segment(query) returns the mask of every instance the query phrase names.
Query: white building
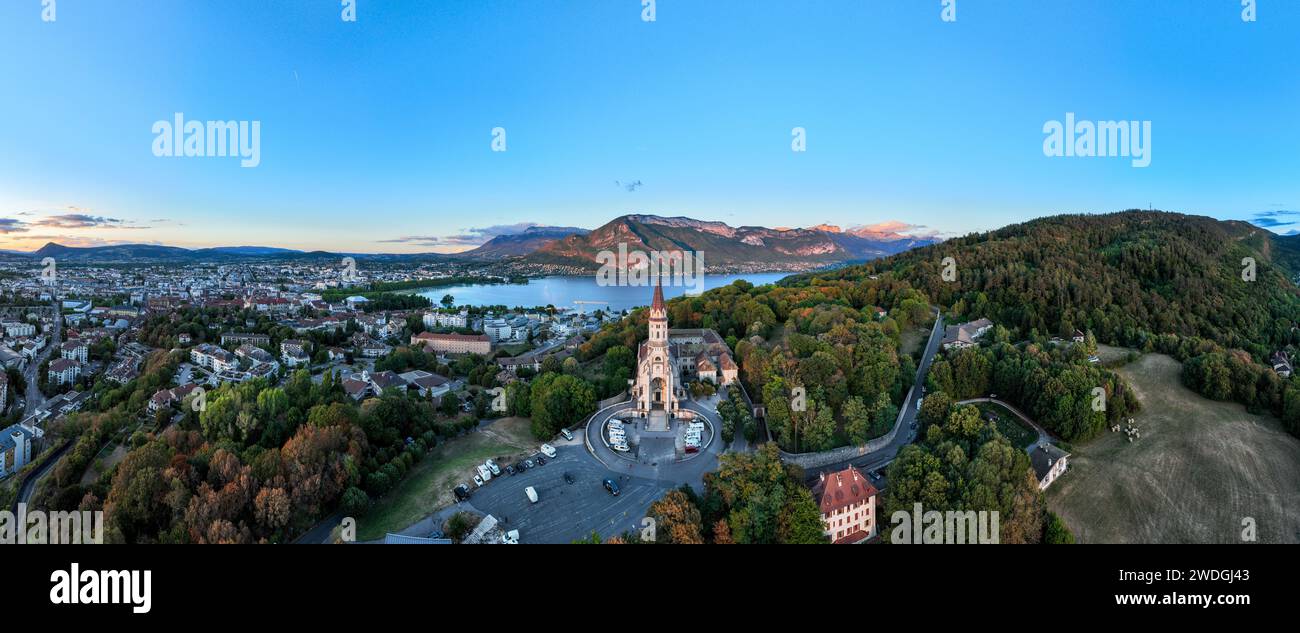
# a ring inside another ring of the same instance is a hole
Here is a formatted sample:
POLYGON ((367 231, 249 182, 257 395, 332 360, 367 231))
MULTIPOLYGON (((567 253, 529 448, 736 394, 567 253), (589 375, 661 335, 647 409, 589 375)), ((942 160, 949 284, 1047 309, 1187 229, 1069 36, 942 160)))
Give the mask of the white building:
POLYGON ((31 448, 32 440, 42 438, 43 432, 38 428, 19 425, 13 425, 0 430, 0 479, 16 472, 31 461, 31 448))
POLYGON ((482 330, 491 342, 495 344, 501 341, 511 339, 513 330, 512 326, 503 319, 495 319, 484 319, 482 330))
POLYGON ((35 335, 36 331, 36 327, 31 324, 23 322, 3 322, 3 326, 6 336, 12 338, 35 335))
POLYGON ((60 358, 50 362, 48 370, 48 380, 56 385, 61 385, 75 382, 81 373, 81 365, 77 361, 64 358, 60 358))
POLYGON ((423 322, 426 328, 464 328, 468 326, 468 314, 464 310, 458 313, 428 312, 423 315, 423 322))
POLYGON ((217 373, 237 368, 237 358, 229 352, 212 344, 201 344, 191 350, 191 360, 196 364, 217 373))

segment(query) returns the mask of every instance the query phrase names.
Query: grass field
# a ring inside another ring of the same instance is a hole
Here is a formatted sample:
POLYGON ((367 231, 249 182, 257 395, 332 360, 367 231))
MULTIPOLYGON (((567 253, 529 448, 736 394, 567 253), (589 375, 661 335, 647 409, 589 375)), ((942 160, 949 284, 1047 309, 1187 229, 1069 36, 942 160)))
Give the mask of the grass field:
POLYGON ((1013 445, 1023 449, 1033 444, 1038 438, 1038 433, 1001 405, 986 402, 975 404, 983 417, 986 412, 991 411, 998 416, 997 427, 1000 433, 1010 441, 1013 445))
POLYGON ((1142 437, 1130 444, 1121 433, 1107 433, 1087 445, 1075 446, 1068 470, 1047 492, 1048 507, 1062 517, 1081 543, 1241 543, 1244 518, 1254 518, 1260 542, 1300 543, 1300 441, 1284 432, 1274 417, 1248 414, 1242 405, 1208 400, 1185 388, 1180 381, 1181 364, 1166 355, 1147 354, 1117 370, 1135 390, 1144 410, 1134 418, 1142 437))
POLYGON ((478 431, 450 440, 436 448, 410 472, 394 490, 374 504, 365 517, 358 521, 358 540, 365 541, 383 537, 385 533, 398 531, 453 502, 451 491, 458 483, 471 483, 474 467, 491 457, 503 466, 515 456, 532 452, 539 443, 532 437, 529 420, 525 418, 502 418, 478 431))

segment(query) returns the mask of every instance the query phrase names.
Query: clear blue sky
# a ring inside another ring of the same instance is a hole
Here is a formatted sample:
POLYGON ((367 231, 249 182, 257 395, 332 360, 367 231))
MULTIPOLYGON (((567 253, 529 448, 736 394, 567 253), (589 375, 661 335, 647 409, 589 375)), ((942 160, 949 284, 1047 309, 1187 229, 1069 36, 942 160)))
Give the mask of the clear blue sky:
POLYGON ((640 0, 357 0, 358 21, 343 22, 339 0, 273 1, 57 0, 57 22, 41 22, 41 0, 4 0, 0 9, 0 246, 31 249, 54 237, 66 243, 157 242, 187 246, 254 244, 355 251, 428 251, 457 247, 448 237, 517 222, 595 227, 624 212, 656 213, 768 226, 855 225, 897 220, 950 234, 986 229, 1058 211, 1098 212, 1149 206, 1232 219, 1300 208, 1300 1, 1260 0, 1256 23, 1241 21, 1239 0, 958 0, 958 21, 942 22, 940 0, 658 0, 656 22, 642 22, 640 0), (1042 125, 1068 112, 1082 119, 1151 120, 1152 166, 1135 170, 1126 159, 1046 158, 1042 125), (188 118, 261 121, 261 165, 245 170, 236 158, 159 158, 152 155, 153 123, 180 111, 188 118), (491 129, 507 129, 508 152, 490 152, 491 129), (790 151, 790 130, 807 129, 808 152, 790 151), (642 181, 634 192, 615 183, 642 181))

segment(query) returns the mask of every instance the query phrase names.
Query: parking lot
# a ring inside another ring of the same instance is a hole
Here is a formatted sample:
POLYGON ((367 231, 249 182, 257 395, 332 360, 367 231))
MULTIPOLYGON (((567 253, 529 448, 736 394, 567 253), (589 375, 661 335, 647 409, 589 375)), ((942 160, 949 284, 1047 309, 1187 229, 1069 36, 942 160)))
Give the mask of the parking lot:
POLYGON ((580 443, 556 447, 557 455, 543 466, 538 466, 513 476, 502 473, 474 491, 468 503, 474 510, 494 515, 507 530, 519 530, 522 543, 566 543, 587 536, 594 530, 605 538, 628 531, 640 531, 640 521, 651 504, 668 490, 669 484, 612 473, 591 457, 580 443), (601 484, 606 477, 615 479, 620 489, 620 496, 612 497, 601 484), (528 500, 524 489, 529 486, 535 488, 539 500, 535 505, 528 500), (573 475, 575 482, 569 485, 564 478, 565 471, 573 475))

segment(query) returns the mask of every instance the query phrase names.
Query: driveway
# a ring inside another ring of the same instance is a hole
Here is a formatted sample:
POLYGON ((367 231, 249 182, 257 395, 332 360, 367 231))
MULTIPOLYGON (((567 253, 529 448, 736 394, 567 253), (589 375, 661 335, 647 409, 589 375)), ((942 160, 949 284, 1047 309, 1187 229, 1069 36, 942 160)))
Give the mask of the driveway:
POLYGON ((586 444, 594 458, 608 469, 624 476, 666 483, 672 488, 688 483, 698 492, 703 492, 703 475, 718 469, 718 456, 723 449, 720 434, 720 424, 716 411, 712 406, 687 400, 682 402, 681 406, 707 418, 713 426, 714 432, 709 444, 694 456, 684 460, 663 459, 646 462, 628 458, 616 452, 608 446, 601 434, 608 419, 630 407, 630 402, 619 403, 600 410, 592 416, 583 431, 586 436, 586 444))

